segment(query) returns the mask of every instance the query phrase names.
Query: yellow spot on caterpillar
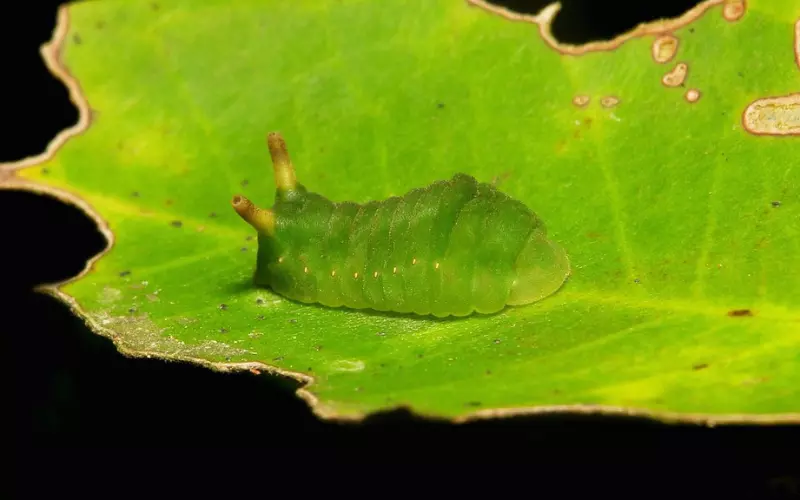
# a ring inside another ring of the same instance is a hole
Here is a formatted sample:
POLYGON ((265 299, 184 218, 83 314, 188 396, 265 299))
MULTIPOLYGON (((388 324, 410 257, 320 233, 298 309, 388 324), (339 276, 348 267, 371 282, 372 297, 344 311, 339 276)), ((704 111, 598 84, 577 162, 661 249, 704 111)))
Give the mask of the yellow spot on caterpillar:
POLYGON ((278 259, 278 263, 282 263, 284 261, 284 257, 279 257, 278 259))
POLYGON ((413 258, 412 261, 412 265, 415 265, 417 263, 417 259, 415 258, 413 258))
POLYGON ((378 271, 376 271, 373 273, 373 277, 376 278, 378 277, 378 271))
POLYGON ((358 272, 355 272, 354 275, 353 275, 355 279, 357 279, 359 274, 358 272))
POLYGON ((331 277, 335 277, 336 276, 336 272, 337 271, 333 270, 331 272, 331 277))
POLYGON ((304 273, 308 273, 308 267, 304 267, 304 273))
POLYGON ((397 267, 395 267, 397 266, 393 267, 393 274, 396 274, 397 272, 397 267))
POLYGON ((440 263, 436 262, 434 267, 436 268, 434 269, 439 269, 440 265, 440 263))

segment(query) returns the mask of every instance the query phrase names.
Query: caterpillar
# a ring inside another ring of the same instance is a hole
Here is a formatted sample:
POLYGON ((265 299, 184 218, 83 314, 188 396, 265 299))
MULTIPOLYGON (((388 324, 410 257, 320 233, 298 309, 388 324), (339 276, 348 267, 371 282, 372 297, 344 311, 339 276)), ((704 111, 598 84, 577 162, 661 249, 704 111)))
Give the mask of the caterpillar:
POLYGON ((267 135, 276 186, 275 204, 269 209, 257 208, 247 197, 236 194, 231 201, 234 210, 258 232, 258 247, 254 282, 292 300, 329 306, 444 317, 495 313, 506 307, 533 303, 555 293, 565 282, 570 272, 569 260, 563 248, 547 238, 545 226, 541 219, 522 203, 500 192, 493 186, 460 172, 447 181, 438 181, 426 187, 413 189, 405 194, 363 204, 331 201, 299 184, 283 138, 277 131, 267 135))

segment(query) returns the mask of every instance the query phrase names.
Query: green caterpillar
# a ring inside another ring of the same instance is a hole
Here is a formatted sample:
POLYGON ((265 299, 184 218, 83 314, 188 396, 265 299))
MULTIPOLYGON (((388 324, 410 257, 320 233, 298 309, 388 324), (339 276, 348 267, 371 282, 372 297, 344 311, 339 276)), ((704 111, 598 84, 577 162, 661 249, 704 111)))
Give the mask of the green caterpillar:
POLYGON ((540 300, 558 291, 570 273, 569 261, 563 248, 547 239, 544 223, 522 203, 465 174, 457 174, 449 181, 438 181, 427 187, 414 189, 403 195, 361 205, 350 202, 334 203, 299 184, 284 141, 279 133, 270 133, 267 140, 273 164, 276 186, 276 204, 268 210, 258 208, 244 196, 234 195, 231 205, 241 217, 258 231, 258 252, 254 281, 288 298, 305 303, 443 317, 498 312, 508 305, 522 305, 540 300))

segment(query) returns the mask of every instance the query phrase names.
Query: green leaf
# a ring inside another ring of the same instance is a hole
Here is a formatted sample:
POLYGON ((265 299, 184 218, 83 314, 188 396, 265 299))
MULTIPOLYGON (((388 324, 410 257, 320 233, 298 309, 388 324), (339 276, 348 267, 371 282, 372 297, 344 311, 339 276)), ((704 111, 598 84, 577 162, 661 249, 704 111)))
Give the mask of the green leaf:
MULTIPOLYGON (((642 28, 622 42, 583 48, 555 47, 542 38, 537 25, 457 0, 252 0, 241 2, 171 0, 157 2, 109 1, 72 4, 54 44, 71 76, 63 74, 82 110, 82 122, 55 142, 56 154, 29 161, 3 183, 56 194, 83 207, 103 224, 114 243, 80 278, 49 290, 73 305, 98 333, 111 337, 121 351, 134 355, 193 360, 219 369, 262 368, 286 374, 309 383, 300 392, 321 416, 353 417, 403 404, 422 414, 457 418, 554 410, 640 413, 663 419, 800 421, 800 137, 799 62, 800 22, 794 0, 752 0, 739 21, 726 20, 719 2, 707 2, 668 27, 679 40, 676 57, 660 65, 651 56, 656 25, 642 28), (383 199, 464 171, 527 203, 546 223, 551 237, 567 248, 574 271, 568 283, 553 296, 535 304, 462 320, 438 320, 296 304, 251 284, 256 246, 252 231, 229 206, 232 195, 240 192, 264 207, 272 204, 274 188, 264 136, 274 129, 284 133, 301 183, 335 201, 383 199), (683 85, 668 87, 661 79, 681 61, 689 66, 683 85), (758 99, 785 95, 780 107, 756 106, 743 122, 743 111, 758 99), (699 90, 699 101, 686 99, 690 89, 699 90), (772 126, 773 136, 751 133, 772 126)), ((538 20, 546 27, 552 7, 538 20)))

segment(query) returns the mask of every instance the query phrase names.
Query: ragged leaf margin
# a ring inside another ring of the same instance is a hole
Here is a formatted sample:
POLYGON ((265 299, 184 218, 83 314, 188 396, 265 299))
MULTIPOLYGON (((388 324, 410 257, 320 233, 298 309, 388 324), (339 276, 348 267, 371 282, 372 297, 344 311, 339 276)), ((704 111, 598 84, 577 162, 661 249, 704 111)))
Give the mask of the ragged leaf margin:
MULTIPOLYGON (((120 353, 131 358, 152 358, 166 361, 187 362, 220 372, 250 371, 256 373, 264 372, 290 379, 301 384, 295 393, 306 402, 317 417, 325 420, 358 422, 368 417, 369 413, 341 415, 311 392, 315 379, 303 373, 289 371, 259 362, 223 363, 185 356, 174 356, 164 353, 130 350, 117 341, 115 333, 92 320, 73 297, 62 291, 61 287, 79 280, 93 271, 95 263, 109 252, 115 244, 115 238, 107 222, 92 206, 75 193, 19 178, 15 172, 24 168, 32 167, 49 161, 67 141, 86 132, 91 125, 91 110, 77 79, 72 76, 61 61, 61 52, 69 30, 69 5, 62 5, 58 11, 57 22, 52 39, 41 47, 40 52, 48 70, 67 87, 70 99, 80 114, 76 124, 60 132, 48 145, 43 153, 16 162, 0 164, 0 189, 25 191, 51 196, 82 211, 95 222, 107 243, 103 250, 88 260, 80 274, 59 282, 42 284, 36 287, 35 291, 53 296, 64 303, 96 333, 111 340, 120 353)), ((585 405, 577 404, 511 408, 484 409, 445 420, 459 424, 479 420, 552 414, 645 418, 665 423, 685 423, 712 426, 727 424, 757 424, 770 425, 800 422, 800 413, 765 415, 716 415, 669 412, 605 405, 585 405)), ((482 0, 463 0, 469 4, 513 20, 527 21, 538 25, 543 39, 555 50, 570 55, 578 55, 593 51, 614 50, 628 40, 644 36, 665 33, 692 22, 712 7, 723 4, 725 0, 706 0, 677 19, 641 24, 631 31, 606 42, 593 42, 579 47, 557 43, 550 30, 550 25, 561 4, 554 3, 544 8, 537 16, 522 16, 489 4, 482 0)), ((379 410, 374 413, 384 413, 395 410, 406 410, 420 417, 442 420, 442 416, 422 414, 405 404, 379 410)))

